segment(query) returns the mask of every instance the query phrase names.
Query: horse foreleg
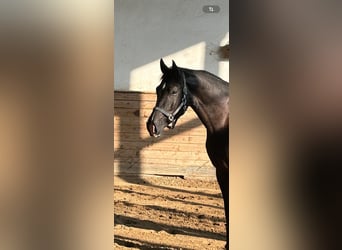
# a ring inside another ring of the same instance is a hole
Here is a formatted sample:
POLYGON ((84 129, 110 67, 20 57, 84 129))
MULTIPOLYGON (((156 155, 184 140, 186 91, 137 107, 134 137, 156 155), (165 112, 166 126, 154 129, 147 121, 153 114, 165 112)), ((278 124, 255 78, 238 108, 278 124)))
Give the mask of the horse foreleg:
POLYGON ((229 235, 228 230, 229 226, 228 225, 229 221, 228 216, 229 218, 228 206, 229 208, 228 193, 228 177, 229 177, 227 168, 218 168, 217 166, 216 170, 216 174, 217 180, 219 184, 222 194, 224 202, 224 206, 226 222, 226 244, 225 248, 228 249, 228 245, 229 239, 228 241, 229 235))

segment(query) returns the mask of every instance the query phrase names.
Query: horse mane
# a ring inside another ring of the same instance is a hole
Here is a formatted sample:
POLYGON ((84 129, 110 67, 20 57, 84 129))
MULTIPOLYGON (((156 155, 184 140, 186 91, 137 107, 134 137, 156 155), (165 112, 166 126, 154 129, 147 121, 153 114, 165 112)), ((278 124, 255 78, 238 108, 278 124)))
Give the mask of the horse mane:
POLYGON ((219 84, 221 84, 226 87, 230 84, 229 83, 216 75, 213 74, 207 71, 203 70, 194 70, 194 72, 196 72, 200 73, 200 75, 201 77, 201 74, 206 75, 212 78, 213 78, 218 81, 219 84))
POLYGON ((178 80, 180 76, 178 72, 183 72, 188 79, 189 77, 193 79, 192 83, 201 81, 200 82, 211 85, 214 84, 218 91, 225 95, 225 94, 229 95, 228 92, 229 82, 228 82, 217 76, 207 71, 203 70, 196 70, 185 68, 178 67, 178 71, 171 70, 168 72, 164 73, 161 77, 161 81, 163 82, 171 79, 178 80))
POLYGON ((182 70, 189 75, 194 77, 198 81, 204 82, 211 85, 214 84, 220 92, 224 93, 228 91, 229 83, 221 78, 207 71, 203 70, 194 70, 183 68, 180 69, 182 70), (212 81, 209 80, 214 80, 212 81))
MULTIPOLYGON (((185 68, 178 67, 178 69, 186 73, 190 74, 197 75, 198 72, 200 76, 201 74, 206 75, 219 81, 219 83, 220 83, 226 86, 229 85, 229 82, 226 81, 219 77, 215 75, 210 72, 203 70, 196 70, 185 68)), ((163 81, 167 79, 167 78, 176 79, 178 76, 172 71, 171 71, 167 73, 162 75, 161 78, 163 81)))

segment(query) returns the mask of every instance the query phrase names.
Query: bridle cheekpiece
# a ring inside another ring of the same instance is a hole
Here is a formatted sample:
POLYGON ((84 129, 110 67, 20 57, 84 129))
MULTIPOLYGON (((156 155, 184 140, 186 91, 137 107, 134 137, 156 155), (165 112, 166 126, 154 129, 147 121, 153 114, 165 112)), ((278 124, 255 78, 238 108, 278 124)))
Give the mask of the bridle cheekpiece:
POLYGON ((174 112, 170 113, 159 107, 154 107, 153 111, 158 111, 162 113, 168 119, 168 123, 173 125, 167 127, 172 128, 174 127, 177 115, 182 111, 184 113, 187 109, 188 105, 187 100, 188 96, 188 92, 184 75, 183 76, 183 84, 184 82, 183 90, 183 94, 181 102, 177 108, 174 112))

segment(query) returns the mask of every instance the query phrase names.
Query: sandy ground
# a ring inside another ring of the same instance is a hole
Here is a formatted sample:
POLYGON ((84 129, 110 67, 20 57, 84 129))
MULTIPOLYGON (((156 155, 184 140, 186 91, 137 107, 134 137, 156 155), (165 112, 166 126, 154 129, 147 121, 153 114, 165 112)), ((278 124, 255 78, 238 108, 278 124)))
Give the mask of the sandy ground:
POLYGON ((223 249, 225 242, 225 223, 222 197, 216 181, 192 180, 186 180, 174 177, 145 178, 139 184, 119 183, 115 182, 114 191, 114 246, 115 250, 128 249, 213 249, 223 249))

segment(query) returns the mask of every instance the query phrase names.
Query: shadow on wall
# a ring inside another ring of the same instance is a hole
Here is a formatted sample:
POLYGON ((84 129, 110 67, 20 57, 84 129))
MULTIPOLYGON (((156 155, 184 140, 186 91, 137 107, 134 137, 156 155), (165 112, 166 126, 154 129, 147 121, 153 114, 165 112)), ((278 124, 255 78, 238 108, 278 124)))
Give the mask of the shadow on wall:
MULTIPOLYGON (((185 115, 184 120, 179 122, 178 126, 173 130, 165 131, 164 135, 157 139, 149 136, 146 127, 146 121, 155 103, 155 95, 136 92, 115 92, 114 111, 114 175, 129 182, 134 181, 144 182, 140 178, 140 174, 146 174, 184 176, 185 174, 181 165, 184 155, 199 154, 207 158, 204 145, 205 137, 205 132, 201 124, 200 120, 190 113, 185 115), (188 131, 195 129, 196 135, 191 136, 188 131), (204 141, 197 145, 193 145, 198 141, 204 141), (181 133, 186 133, 181 136, 178 135, 181 133), (179 156, 181 153, 183 157, 179 156), (162 144, 158 143, 165 142, 162 144), (161 146, 156 145, 157 143, 161 146)), ((193 165, 199 162, 210 166, 209 159, 199 161, 194 158, 193 165)))

